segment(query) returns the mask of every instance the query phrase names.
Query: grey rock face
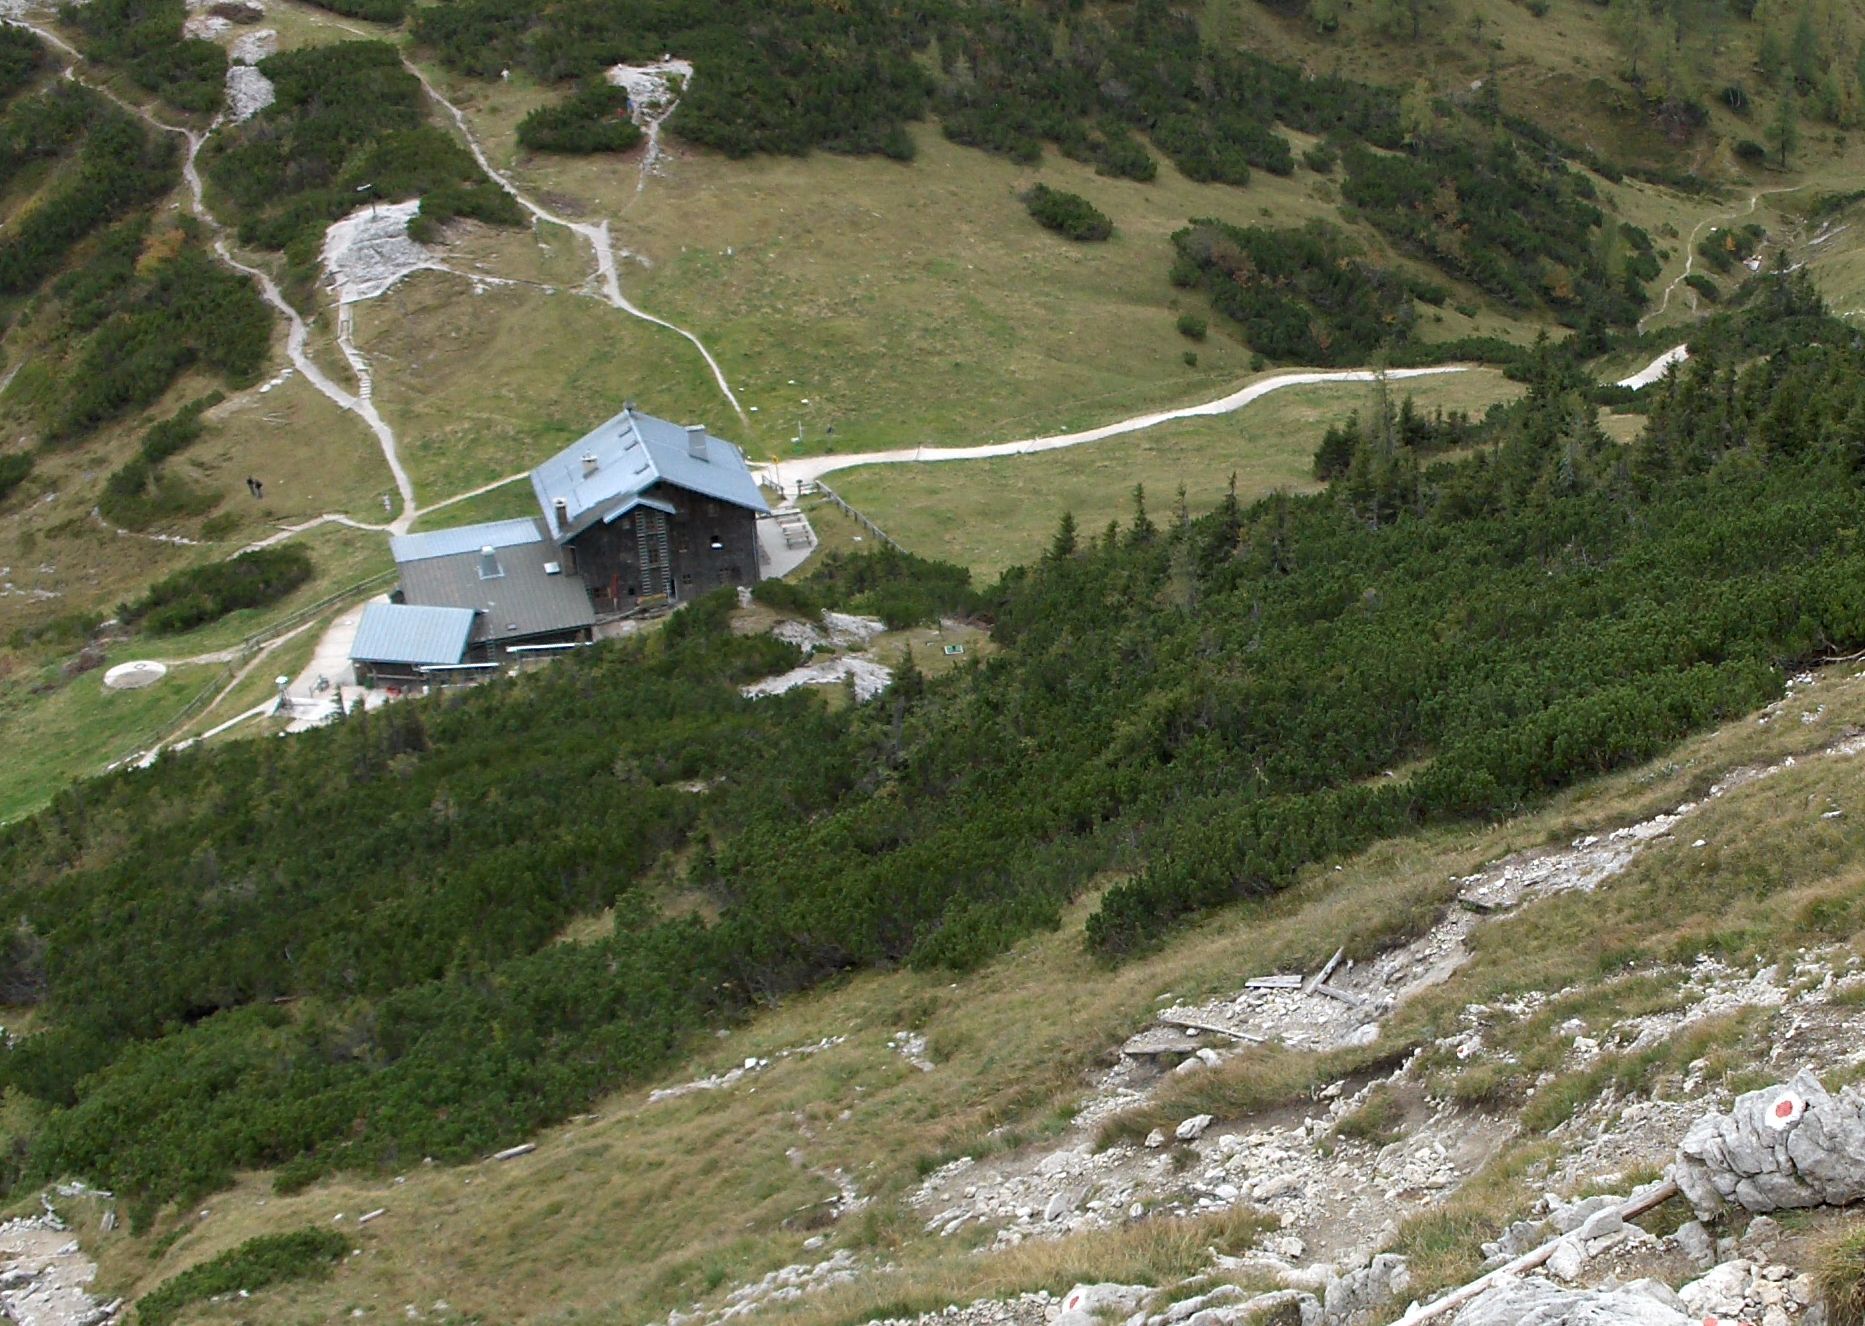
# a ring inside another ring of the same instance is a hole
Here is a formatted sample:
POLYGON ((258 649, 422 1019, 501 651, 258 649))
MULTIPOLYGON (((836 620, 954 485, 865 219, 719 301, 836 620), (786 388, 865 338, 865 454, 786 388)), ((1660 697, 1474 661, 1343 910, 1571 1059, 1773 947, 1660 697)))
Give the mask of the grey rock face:
POLYGON ((1371 1317, 1374 1312, 1410 1287, 1411 1279, 1406 1258, 1395 1254, 1379 1254, 1366 1266, 1348 1273, 1328 1284, 1323 1302, 1322 1321, 1328 1326, 1355 1326, 1371 1317))
POLYGON ((1457 1326, 1696 1326, 1664 1286, 1645 1280, 1613 1291, 1566 1289, 1542 1279, 1505 1280, 1465 1307, 1456 1318, 1457 1326))
POLYGON ((1693 1220, 1678 1228, 1672 1236, 1679 1250, 1699 1269, 1706 1269, 1714 1263, 1715 1251, 1712 1239, 1701 1222, 1693 1220))
POLYGON ((1788 1085, 1747 1093, 1737 1098, 1729 1114, 1707 1115, 1690 1128, 1679 1148, 1673 1175, 1700 1218, 1711 1218, 1732 1204, 1756 1212, 1827 1205, 1842 1206, 1865 1197, 1865 1093, 1850 1085, 1834 1097, 1811 1072, 1803 1069, 1788 1085))

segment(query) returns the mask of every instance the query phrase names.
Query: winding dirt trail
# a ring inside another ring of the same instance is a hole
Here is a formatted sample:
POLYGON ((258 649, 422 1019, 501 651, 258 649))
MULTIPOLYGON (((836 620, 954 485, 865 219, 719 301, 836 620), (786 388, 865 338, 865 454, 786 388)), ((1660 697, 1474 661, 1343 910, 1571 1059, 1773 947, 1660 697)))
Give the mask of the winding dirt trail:
POLYGON ((588 243, 594 255, 598 285, 603 300, 623 313, 677 334, 692 344, 706 362, 719 389, 741 420, 748 423, 748 416, 715 356, 695 333, 639 308, 623 294, 608 219, 595 224, 573 221, 556 214, 526 196, 508 176, 494 167, 460 109, 438 90, 424 72, 404 57, 404 65, 420 82, 431 99, 448 112, 477 163, 518 205, 537 219, 567 228, 588 243))
POLYGON ((1809 185, 1804 184, 1759 191, 1751 196, 1746 208, 1738 212, 1700 218, 1685 241, 1686 263, 1683 272, 1665 287, 1659 307, 1638 320, 1637 330, 1642 331, 1648 322, 1662 315, 1666 310, 1673 291, 1693 274, 1697 240, 1705 226, 1736 220, 1752 215, 1763 197, 1800 191, 1809 185))
POLYGON ((364 394, 352 394, 330 379, 304 352, 309 330, 302 316, 291 306, 269 274, 234 257, 225 227, 207 206, 197 160, 208 134, 161 121, 146 108, 128 101, 108 88, 81 77, 77 71, 83 55, 51 31, 22 19, 5 19, 8 24, 29 31, 71 58, 64 77, 88 87, 159 131, 181 137, 188 146, 181 166, 192 210, 212 234, 214 251, 223 264, 255 281, 265 301, 288 321, 287 354, 294 366, 312 386, 341 409, 360 418, 376 438, 396 486, 403 510, 390 528, 401 533, 415 518, 413 485, 399 456, 395 434, 369 398, 367 378, 359 378, 364 394))
MULTIPOLYGON (((1340 382, 1372 382, 1380 375, 1372 370, 1292 371, 1261 379, 1214 401, 1139 415, 1078 432, 973 446, 903 448, 876 452, 808 457, 752 467, 755 476, 779 486, 813 481, 835 471, 869 465, 987 459, 1056 450, 1150 429, 1165 423, 1189 418, 1218 416, 1238 411, 1261 397, 1289 387, 1340 382)), ((1456 364, 1386 371, 1388 381, 1468 371, 1469 365, 1456 364)))

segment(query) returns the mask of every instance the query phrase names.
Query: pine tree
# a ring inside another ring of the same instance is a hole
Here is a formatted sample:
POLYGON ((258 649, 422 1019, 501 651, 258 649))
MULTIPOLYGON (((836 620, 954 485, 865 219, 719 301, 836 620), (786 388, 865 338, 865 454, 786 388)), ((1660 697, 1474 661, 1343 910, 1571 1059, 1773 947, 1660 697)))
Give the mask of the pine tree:
POLYGON ((1048 553, 1049 560, 1059 561, 1073 556, 1077 550, 1077 526, 1072 510, 1065 510, 1061 518, 1048 553))
POLYGON ((1151 543, 1156 535, 1156 527, 1146 512, 1144 490, 1143 485, 1136 485, 1133 493, 1134 515, 1130 531, 1131 542, 1141 545, 1151 543))
POLYGON ((1654 33, 1649 5, 1643 0, 1611 0, 1607 15, 1607 26, 1611 38, 1627 61, 1627 76, 1635 85, 1642 80, 1641 65, 1649 51, 1654 33))
POLYGON ((1770 141, 1775 150, 1780 166, 1785 169, 1789 166, 1791 157, 1798 149, 1798 109, 1796 96, 1790 87, 1783 91, 1776 113, 1769 130, 1770 141))
POLYGON ((1400 100, 1400 121, 1407 143, 1416 154, 1428 143, 1436 127, 1437 114, 1434 96, 1429 82, 1421 76, 1400 100))
POLYGON ((1803 7, 1796 22, 1790 41, 1788 57, 1789 68, 1798 88, 1804 90, 1812 89, 1820 69, 1819 45, 1809 8, 1803 7))

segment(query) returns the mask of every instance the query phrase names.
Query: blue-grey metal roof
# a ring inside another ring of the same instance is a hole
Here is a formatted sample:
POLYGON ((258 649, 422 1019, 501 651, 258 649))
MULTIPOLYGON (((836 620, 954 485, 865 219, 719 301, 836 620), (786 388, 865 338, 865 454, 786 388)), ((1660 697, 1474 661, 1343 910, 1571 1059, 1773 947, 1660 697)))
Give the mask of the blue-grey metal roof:
POLYGON ((561 540, 612 514, 613 509, 634 499, 659 481, 760 513, 770 510, 738 447, 708 433, 701 433, 701 455, 695 454, 689 429, 629 407, 534 469, 531 481, 550 534, 561 540), (559 521, 555 502, 565 501, 565 520, 559 521), (585 463, 585 457, 593 457, 593 467, 585 463))
POLYGON ((395 663, 417 665, 449 665, 461 662, 476 618, 471 609, 370 602, 365 608, 349 654, 353 660, 374 663, 395 663))
POLYGON ((534 528, 531 542, 509 544, 495 551, 496 574, 488 576, 479 553, 480 544, 450 556, 428 557, 400 564, 402 594, 408 603, 467 610, 476 617, 470 639, 473 644, 508 642, 575 631, 593 625, 594 613, 587 589, 580 577, 563 571, 556 546, 534 528))
POLYGON ((477 552, 485 546, 501 548, 540 542, 544 536, 531 518, 518 518, 428 532, 391 537, 391 554, 398 564, 430 558, 456 555, 465 552, 477 552))

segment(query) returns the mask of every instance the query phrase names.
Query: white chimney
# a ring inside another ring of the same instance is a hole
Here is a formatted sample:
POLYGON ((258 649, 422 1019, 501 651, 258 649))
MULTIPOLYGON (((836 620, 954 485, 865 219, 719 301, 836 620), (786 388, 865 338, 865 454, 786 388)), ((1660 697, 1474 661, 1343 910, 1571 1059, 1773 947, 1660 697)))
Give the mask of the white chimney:
POLYGON ((562 534, 568 527, 568 517, 567 500, 560 497, 554 500, 554 512, 558 533, 562 534))
POLYGON ((700 460, 709 460, 707 445, 707 428, 703 425, 686 425, 690 456, 700 460))
POLYGON ((586 478, 592 476, 597 472, 599 465, 597 456, 591 451, 583 455, 581 459, 583 473, 586 478))
POLYGON ((480 560, 479 575, 482 580, 501 578, 503 574, 495 549, 492 545, 484 545, 480 551, 480 560))

